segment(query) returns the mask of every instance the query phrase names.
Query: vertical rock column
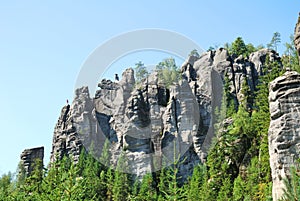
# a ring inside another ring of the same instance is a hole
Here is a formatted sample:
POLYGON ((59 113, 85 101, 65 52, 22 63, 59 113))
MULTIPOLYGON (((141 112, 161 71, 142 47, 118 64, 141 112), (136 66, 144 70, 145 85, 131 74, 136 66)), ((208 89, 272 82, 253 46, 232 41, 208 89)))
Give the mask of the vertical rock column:
POLYGON ((300 12, 299 14, 298 21, 295 28, 294 39, 295 46, 297 50, 298 54, 299 57, 300 55, 300 12))
POLYGON ((39 160, 43 163, 44 153, 44 147, 35 147, 37 148, 26 149, 20 154, 22 169, 26 172, 24 172, 26 176, 29 176, 34 169, 35 167, 35 163, 38 159, 39 160))
POLYGON ((269 130, 269 145, 270 163, 272 174, 273 189, 272 193, 274 201, 278 200, 283 195, 284 183, 284 179, 290 177, 290 168, 296 165, 296 161, 299 159, 300 151, 300 74, 293 71, 284 73, 284 75, 277 78, 270 84, 269 93, 270 108, 271 120, 269 130))

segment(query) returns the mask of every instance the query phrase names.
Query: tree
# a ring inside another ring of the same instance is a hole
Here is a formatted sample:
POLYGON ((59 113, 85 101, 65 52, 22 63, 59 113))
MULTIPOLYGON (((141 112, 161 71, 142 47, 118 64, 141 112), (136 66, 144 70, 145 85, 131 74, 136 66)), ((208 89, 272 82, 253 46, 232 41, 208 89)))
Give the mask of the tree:
POLYGON ((136 80, 137 83, 141 83, 149 74, 149 71, 148 73, 146 66, 145 68, 144 62, 143 64, 140 60, 139 62, 135 64, 135 69, 134 67, 135 72, 135 76, 136 80))
POLYGON ((256 51, 257 51, 257 47, 256 49, 253 44, 249 43, 246 45, 247 53, 246 51, 246 56, 248 56, 252 53, 256 51))
POLYGON ((243 55, 247 52, 247 48, 242 38, 240 37, 239 37, 232 43, 231 48, 232 50, 232 54, 234 54, 238 56, 243 55))
POLYGON ((271 39, 270 43, 267 44, 267 47, 271 49, 275 49, 273 50, 277 51, 277 47, 280 42, 281 42, 281 38, 280 38, 281 36, 279 32, 275 32, 273 35, 272 39, 271 39))
POLYGON ((198 165, 194 167, 193 173, 192 177, 189 180, 188 184, 186 185, 187 187, 187 199, 190 201, 198 200, 201 193, 201 188, 203 184, 205 181, 206 167, 202 165, 198 165))
POLYGON ((114 173, 114 181, 112 190, 112 194, 113 200, 119 201, 120 200, 128 200, 129 194, 130 192, 128 174, 126 173, 127 167, 128 169, 126 162, 126 157, 124 152, 122 152, 119 158, 116 170, 114 173))
POLYGON ((112 168, 108 168, 107 173, 106 171, 106 175, 104 172, 101 172, 101 175, 105 174, 106 188, 107 189, 106 194, 107 199, 105 200, 109 201, 112 200, 113 195, 114 179, 114 174, 112 168))
POLYGON ((8 174, 3 174, 0 179, 0 200, 4 200, 2 201, 8 200, 12 200, 11 195, 13 189, 12 188, 12 173, 9 172, 8 174))
POLYGON ((178 82, 180 78, 180 70, 178 66, 177 66, 174 58, 168 58, 166 59, 165 59, 157 65, 156 66, 156 71, 158 72, 158 76, 159 80, 163 82, 167 88, 175 82, 178 82))
POLYGON ((284 55, 282 57, 282 62, 284 66, 284 67, 289 68, 298 72, 300 72, 299 59, 298 54, 293 41, 293 37, 291 34, 290 38, 290 42, 288 43, 287 41, 285 44, 286 50, 284 51, 284 55))
POLYGON ((200 56, 197 50, 195 49, 194 49, 190 52, 189 56, 191 56, 200 57, 200 56))
POLYGON ((245 183, 241 177, 240 174, 234 181, 233 196, 233 200, 236 201, 242 201, 244 200, 244 196, 246 195, 245 187, 245 183))
POLYGON ((290 179, 285 178, 284 180, 285 186, 284 193, 281 200, 283 201, 300 200, 300 180, 299 169, 297 169, 294 167, 292 167, 291 170, 291 174, 290 179))
POLYGON ((109 149, 110 147, 109 148, 110 144, 110 141, 107 139, 106 139, 103 146, 101 154, 100 159, 99 159, 101 164, 106 167, 109 167, 110 166, 110 162, 111 154, 109 149))
POLYGON ((140 185, 140 189, 138 195, 138 199, 136 200, 146 200, 153 201, 157 200, 157 195, 155 187, 155 183, 152 174, 149 173, 144 176, 140 185))

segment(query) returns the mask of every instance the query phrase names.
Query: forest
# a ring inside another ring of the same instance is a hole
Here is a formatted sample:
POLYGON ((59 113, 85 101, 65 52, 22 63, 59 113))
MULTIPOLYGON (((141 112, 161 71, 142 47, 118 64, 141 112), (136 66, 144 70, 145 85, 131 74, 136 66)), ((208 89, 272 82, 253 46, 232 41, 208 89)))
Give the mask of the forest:
MULTIPOLYGON (((215 123, 215 138, 208 154, 206 163, 197 165, 193 171, 193 175, 183 184, 178 183, 178 167, 182 161, 176 160, 171 166, 164 168, 157 172, 147 174, 140 181, 133 175, 123 173, 125 156, 120 162, 116 169, 107 167, 92 156, 83 150, 78 163, 74 164, 71 158, 66 157, 44 167, 41 161, 36 161, 34 170, 30 176, 25 176, 21 166, 16 173, 4 173, 0 179, 0 200, 29 200, 33 201, 52 200, 100 200, 113 201, 126 200, 140 201, 156 200, 223 201, 232 200, 236 201, 251 200, 272 200, 272 183, 268 147, 268 133, 270 118, 268 97, 269 93, 268 88, 270 82, 284 73, 287 68, 300 72, 298 56, 291 37, 291 41, 285 44, 286 50, 281 57, 281 62, 266 60, 263 70, 264 75, 259 77, 259 83, 255 92, 251 91, 245 82, 243 89, 243 101, 239 104, 234 102, 228 87, 228 79, 225 78, 222 106, 215 111, 220 120, 215 123), (240 164, 239 152, 245 152, 248 158, 247 162, 240 164), (231 124, 225 124, 222 119, 230 119, 231 124)), ((160 78, 165 80, 167 87, 180 78, 180 71, 172 58, 163 61, 157 65, 160 78)), ((223 45, 230 55, 242 55, 245 59, 252 53, 265 47, 264 45, 255 46, 250 43, 246 44, 240 36, 234 42, 223 45)), ((300 200, 300 178, 299 171, 295 166, 292 170, 292 176, 290 180, 286 180, 286 189, 283 200, 300 200)), ((142 62, 138 62, 135 67, 136 78, 140 83, 148 73, 142 62)), ((277 46, 281 43, 280 34, 276 32, 266 47, 270 49, 277 50, 277 46)), ((110 158, 108 151, 103 151, 102 158, 110 158)), ((192 51, 191 55, 199 56, 197 51, 192 51)), ((214 51, 217 47, 210 47, 208 51, 214 51)))

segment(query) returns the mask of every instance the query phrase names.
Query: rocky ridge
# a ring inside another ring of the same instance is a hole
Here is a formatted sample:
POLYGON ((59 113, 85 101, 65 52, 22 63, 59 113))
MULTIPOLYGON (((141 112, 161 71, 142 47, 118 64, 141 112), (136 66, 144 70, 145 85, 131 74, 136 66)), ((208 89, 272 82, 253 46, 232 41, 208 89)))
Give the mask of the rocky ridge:
POLYGON ((246 82, 251 90, 255 90, 267 56, 272 60, 279 60, 277 53, 271 50, 263 49, 251 54, 249 59, 241 57, 234 58, 228 54, 227 50, 221 48, 215 51, 206 52, 199 57, 190 56, 184 63, 181 68, 183 79, 169 88, 165 87, 164 83, 158 79, 158 75, 154 71, 139 87, 135 82, 134 73, 132 69, 125 70, 120 81, 103 80, 98 84, 99 89, 92 100, 89 95, 88 88, 84 87, 76 90, 74 99, 71 106, 64 106, 54 131, 53 140, 53 147, 50 160, 54 162, 56 157, 60 158, 64 155, 72 155, 76 163, 78 159, 80 150, 83 146, 89 149, 93 144, 93 152, 101 156, 101 148, 105 140, 109 141, 111 157, 110 164, 116 165, 121 154, 126 156, 129 167, 127 171, 142 176, 147 172, 156 171, 165 163, 164 158, 169 160, 174 158, 174 154, 186 158, 179 169, 183 180, 190 175, 195 164, 205 161, 211 140, 214 136, 213 127, 214 122, 213 111, 220 106, 225 78, 228 77, 231 94, 234 98, 237 106, 243 98, 241 91, 243 82, 246 82))

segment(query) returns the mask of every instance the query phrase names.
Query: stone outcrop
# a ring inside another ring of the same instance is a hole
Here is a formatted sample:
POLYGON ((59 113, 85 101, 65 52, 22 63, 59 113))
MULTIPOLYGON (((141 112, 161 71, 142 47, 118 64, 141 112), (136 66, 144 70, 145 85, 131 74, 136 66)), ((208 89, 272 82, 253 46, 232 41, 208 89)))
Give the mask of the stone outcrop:
MULTIPOLYGON (((229 55, 227 50, 221 48, 215 51, 209 51, 203 54, 197 59, 193 56, 189 57, 182 67, 183 76, 188 80, 189 84, 193 91, 198 103, 200 116, 199 129, 198 133, 194 138, 195 149, 202 161, 204 161, 212 139, 214 136, 214 127, 212 126, 215 122, 213 113, 216 107, 220 107, 225 79, 227 78, 231 95, 235 101, 236 107, 243 101, 242 87, 245 83, 252 92, 256 90, 256 86, 258 83, 258 78, 264 73, 263 71, 267 56, 270 61, 280 61, 280 58, 275 51, 267 49, 262 49, 253 53, 247 58, 240 56, 236 58, 229 55)), ((248 107, 252 107, 251 103, 248 103, 248 107)))
MULTIPOLYGON (((20 161, 21 169, 20 167, 21 172, 23 169, 24 171, 25 176, 29 176, 31 174, 35 167, 35 165, 38 159, 42 164, 43 164, 44 153, 44 147, 35 147, 37 148, 26 149, 21 153, 20 158, 21 159, 20 161)), ((41 164, 41 169, 43 166, 43 165, 42 166, 41 164)))
POLYGON ((123 73, 120 81, 102 80, 98 85, 99 89, 96 93, 94 98, 90 98, 87 86, 75 90, 75 96, 71 105, 64 106, 54 131, 51 161, 55 161, 56 157, 60 158, 66 155, 72 155, 76 163, 83 145, 86 149, 91 149, 97 158, 101 158, 103 143, 108 141, 108 150, 111 154, 109 161, 104 161, 105 165, 117 166, 120 157, 126 157, 126 164, 129 168, 123 170, 141 176, 148 172, 152 172, 161 169, 161 167, 172 163, 175 158, 182 157, 179 174, 182 180, 186 179, 192 172, 194 165, 201 161, 205 162, 211 141, 214 136, 214 118, 213 113, 216 107, 220 107, 224 82, 227 76, 231 94, 235 98, 236 106, 244 99, 241 93, 243 82, 246 82, 251 90, 255 90, 259 77, 263 72, 263 67, 268 56, 270 60, 279 60, 278 55, 273 51, 265 49, 252 53, 248 59, 241 57, 232 58, 225 49, 221 48, 215 51, 209 51, 199 57, 191 56, 185 61, 181 68, 182 77, 183 79, 167 88, 159 78, 157 72, 152 72, 142 83, 136 84, 133 69, 126 69, 123 73))
POLYGON ((287 71, 284 75, 277 78, 270 84, 269 93, 270 108, 271 120, 269 130, 269 145, 270 163, 272 172, 273 190, 273 199, 277 200, 282 196, 284 187, 284 178, 290 177, 290 168, 295 165, 300 155, 300 89, 300 74, 293 71, 287 71))
POLYGON ((297 51, 298 52, 298 56, 300 56, 300 12, 299 14, 298 21, 295 27, 294 39, 294 43, 297 51))
POLYGON ((87 140, 93 139, 93 136, 97 135, 97 122, 94 111, 93 102, 89 96, 89 92, 87 87, 83 87, 76 90, 74 99, 71 105, 68 104, 63 107, 61 111, 61 114, 55 127, 53 137, 51 157, 50 161, 53 162, 58 158, 59 159, 66 155, 68 156, 72 156, 75 163, 77 162, 79 158, 80 152, 83 146, 83 141, 87 144, 92 143, 89 141, 85 141, 87 140))
MULTIPOLYGON (((273 200, 279 200, 283 194, 285 186, 284 179, 290 177, 290 168, 296 165, 300 155, 300 122, 299 118, 300 114, 300 74, 294 71, 288 71, 283 75, 271 82, 269 89, 269 96, 271 120, 269 130, 269 144, 270 164, 272 172, 273 189, 272 187, 273 200)), ((300 54, 300 14, 299 12, 298 22, 296 23, 294 39, 295 46, 299 56, 300 54)))

